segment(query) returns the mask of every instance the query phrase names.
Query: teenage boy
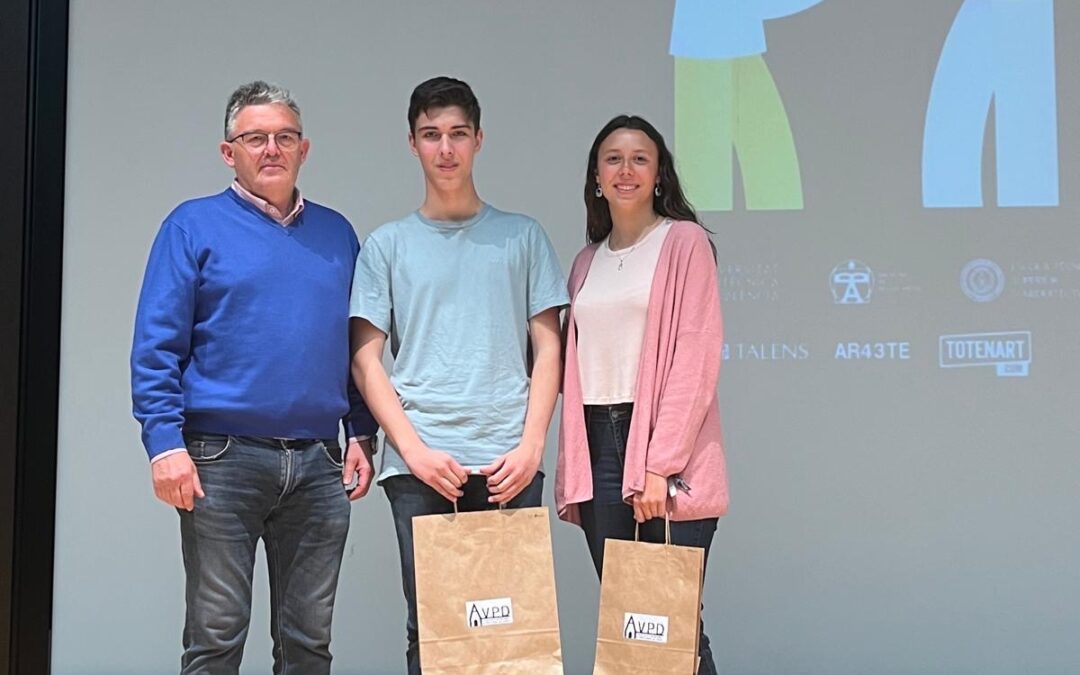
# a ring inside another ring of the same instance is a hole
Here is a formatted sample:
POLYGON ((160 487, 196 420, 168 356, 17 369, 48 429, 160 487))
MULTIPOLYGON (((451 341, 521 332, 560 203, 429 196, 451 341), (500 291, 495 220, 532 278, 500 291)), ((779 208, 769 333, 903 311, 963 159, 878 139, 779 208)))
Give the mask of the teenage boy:
POLYGON ((535 219, 493 208, 478 197, 472 174, 473 162, 483 142, 478 101, 466 82, 438 76, 415 87, 408 110, 410 150, 419 160, 425 177, 425 201, 417 211, 378 228, 368 238, 357 260, 351 304, 352 366, 355 382, 386 435, 388 447, 378 479, 389 499, 395 523, 408 614, 406 655, 410 675, 420 674, 413 554, 412 517, 453 512, 455 501, 459 511, 539 506, 544 478, 540 470, 546 434, 558 393, 560 373, 559 310, 568 303, 564 279, 551 243, 535 219), (388 336, 395 362, 389 376, 381 363, 388 336))

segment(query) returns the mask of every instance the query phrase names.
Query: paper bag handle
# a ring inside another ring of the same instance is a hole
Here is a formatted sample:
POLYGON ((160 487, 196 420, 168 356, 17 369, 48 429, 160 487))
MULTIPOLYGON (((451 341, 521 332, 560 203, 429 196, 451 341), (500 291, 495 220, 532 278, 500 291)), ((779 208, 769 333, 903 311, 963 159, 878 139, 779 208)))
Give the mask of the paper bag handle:
MULTIPOLYGON (((670 509, 665 512, 665 545, 671 545, 670 518, 670 509)), ((636 542, 640 541, 639 536, 640 523, 635 522, 635 532, 634 541, 636 542)))
MULTIPOLYGON (((456 515, 459 513, 457 499, 452 500, 454 510, 454 514, 456 515)), ((504 503, 500 503, 498 506, 500 511, 505 509, 506 507, 504 503)))

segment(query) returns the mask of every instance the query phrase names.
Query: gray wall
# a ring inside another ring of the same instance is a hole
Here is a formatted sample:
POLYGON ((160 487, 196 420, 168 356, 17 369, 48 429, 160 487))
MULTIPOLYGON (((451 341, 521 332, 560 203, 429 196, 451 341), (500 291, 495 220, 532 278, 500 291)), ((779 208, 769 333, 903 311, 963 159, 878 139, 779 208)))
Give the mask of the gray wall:
MULTIPOLYGON (((768 61, 785 100, 801 158, 806 207, 801 211, 704 213, 719 250, 729 349, 720 385, 733 505, 718 531, 706 583, 705 619, 724 673, 970 673, 1074 673, 1080 660, 1079 418, 1078 405, 1080 299, 1026 299, 1022 269, 1036 263, 1057 265, 1057 286, 1080 289, 1078 56, 1080 4, 1057 2, 1061 206, 1054 208, 923 209, 919 192, 921 135, 930 81, 959 0, 829 0, 805 13, 768 23, 768 61), (1028 378, 997 378, 989 368, 938 369, 939 334, 1032 330, 1035 357, 1028 378), (827 284, 832 267, 851 257, 877 272, 878 287, 871 305, 834 306, 827 284), (978 256, 997 260, 1009 279, 1004 296, 992 303, 971 303, 956 283, 962 265, 978 256), (837 362, 836 342, 909 340, 910 360, 837 362), (800 344, 809 359, 737 359, 740 344, 800 344), (745 300, 740 288, 769 288, 766 300, 745 300)), ((162 218, 179 200, 223 189, 231 177, 216 154, 225 99, 236 83, 262 77, 290 86, 301 102, 313 150, 300 178, 304 193, 347 214, 361 235, 415 207, 422 196, 422 176, 406 145, 405 106, 414 84, 442 72, 467 78, 482 100, 486 141, 476 172, 482 197, 503 208, 528 212, 544 223, 566 268, 583 240, 582 184, 585 154, 596 130, 615 112, 640 112, 673 139, 672 62, 666 52, 673 1, 505 2, 188 2, 72 1, 57 547, 53 661, 55 673, 168 673, 178 669, 183 587, 176 515, 154 499, 129 400, 127 359, 135 304, 148 247, 162 218)), ((403 671, 404 613, 390 512, 379 489, 354 508, 335 625, 336 673, 395 673, 403 671)), ((566 672, 590 672, 598 589, 579 530, 553 521, 566 672)), ((270 672, 265 568, 260 558, 253 623, 243 672, 270 672)), ((986 153, 987 194, 992 196, 993 152, 986 153)), ((553 433, 546 465, 555 466, 553 433)))

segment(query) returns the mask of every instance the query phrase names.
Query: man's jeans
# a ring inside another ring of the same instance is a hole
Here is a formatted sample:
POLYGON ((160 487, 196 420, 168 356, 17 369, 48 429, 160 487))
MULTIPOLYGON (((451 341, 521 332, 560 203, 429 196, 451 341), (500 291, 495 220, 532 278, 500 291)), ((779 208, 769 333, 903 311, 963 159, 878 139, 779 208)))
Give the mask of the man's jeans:
POLYGON ((336 441, 285 442, 273 439, 188 433, 185 440, 206 496, 195 500, 194 512, 179 510, 186 581, 186 618, 183 639, 182 675, 238 674, 249 623, 256 544, 262 537, 267 556, 271 596, 271 625, 275 675, 318 675, 330 672, 331 655, 329 649, 333 605, 350 517, 350 505, 341 478, 341 449, 336 441))
MULTIPOLYGON (((402 572, 402 583, 408 609, 406 655, 409 675, 421 674, 419 652, 413 547, 412 517, 416 516, 454 513, 454 504, 412 475, 399 475, 387 478, 382 483, 391 506, 397 536, 402 572)), ((497 505, 488 502, 489 492, 486 484, 487 476, 472 475, 463 488, 464 496, 458 499, 458 512, 466 512, 496 509, 497 505)), ((540 506, 543 490, 543 475, 538 472, 530 484, 505 505, 508 509, 540 506)))
MULTIPOLYGON (((635 524, 632 507, 622 500, 623 466, 632 410, 631 403, 612 406, 586 406, 587 435, 592 463, 594 499, 579 505, 582 525, 597 574, 602 575, 605 539, 634 540, 635 524)), ((670 523, 671 543, 675 545, 704 548, 706 565, 709 550, 717 525, 718 518, 670 523)), ((716 670, 709 640, 702 627, 699 648, 700 663, 698 674, 703 675, 716 675, 716 670)), ((656 543, 664 543, 664 518, 653 518, 640 526, 640 541, 656 543)))

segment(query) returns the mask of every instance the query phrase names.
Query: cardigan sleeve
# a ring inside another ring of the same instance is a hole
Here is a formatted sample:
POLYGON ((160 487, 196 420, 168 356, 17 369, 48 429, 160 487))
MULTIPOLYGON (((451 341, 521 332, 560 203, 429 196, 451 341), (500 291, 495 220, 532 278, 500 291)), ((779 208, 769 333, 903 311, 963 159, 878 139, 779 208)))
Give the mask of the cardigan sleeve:
POLYGON ((675 347, 664 390, 661 396, 646 459, 646 471, 667 477, 681 473, 688 463, 696 438, 710 406, 714 404, 721 361, 723 335, 715 261, 706 235, 702 232, 692 240, 684 260, 685 274, 675 330, 675 347))

